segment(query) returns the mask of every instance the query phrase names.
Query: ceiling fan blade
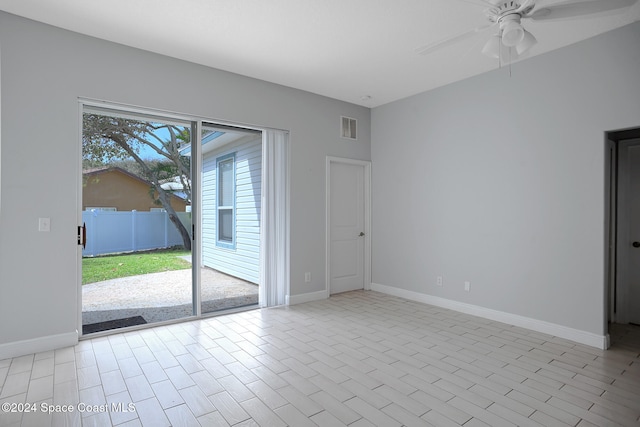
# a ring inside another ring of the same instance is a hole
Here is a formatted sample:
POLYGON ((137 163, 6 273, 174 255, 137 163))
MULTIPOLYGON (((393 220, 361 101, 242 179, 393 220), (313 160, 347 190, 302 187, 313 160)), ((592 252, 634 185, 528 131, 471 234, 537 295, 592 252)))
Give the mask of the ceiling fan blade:
POLYGON ((527 14, 531 11, 532 11, 535 6, 535 0, 524 0, 516 11, 518 13, 527 13, 527 14))
POLYGON ((613 11, 634 5, 639 0, 580 0, 582 1, 571 0, 552 5, 535 10, 532 14, 528 15, 527 17, 537 21, 575 18, 605 12, 613 11))
POLYGON ((488 24, 473 29, 449 38, 432 43, 415 49, 416 53, 423 55, 427 55, 435 51, 445 47, 450 46, 461 41, 472 37, 494 26, 496 24, 488 24))

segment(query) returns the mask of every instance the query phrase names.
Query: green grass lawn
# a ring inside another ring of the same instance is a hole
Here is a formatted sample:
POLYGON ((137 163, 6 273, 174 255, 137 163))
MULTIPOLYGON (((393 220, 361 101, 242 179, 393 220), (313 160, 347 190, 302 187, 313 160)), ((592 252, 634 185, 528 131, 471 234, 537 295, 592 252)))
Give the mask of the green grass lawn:
POLYGON ((91 257, 83 258, 82 263, 82 274, 83 284, 92 283, 116 278, 168 271, 186 269, 191 268, 191 263, 178 257, 191 254, 187 251, 170 249, 166 250, 143 252, 121 255, 91 257))

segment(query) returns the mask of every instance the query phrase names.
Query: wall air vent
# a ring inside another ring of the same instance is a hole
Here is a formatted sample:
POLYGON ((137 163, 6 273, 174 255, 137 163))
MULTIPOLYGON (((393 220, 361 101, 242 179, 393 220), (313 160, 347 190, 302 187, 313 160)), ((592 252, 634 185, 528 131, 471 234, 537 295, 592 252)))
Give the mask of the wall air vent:
POLYGON ((341 116, 341 137, 347 139, 356 140, 357 138, 356 130, 357 126, 357 122, 356 119, 343 116, 341 116))

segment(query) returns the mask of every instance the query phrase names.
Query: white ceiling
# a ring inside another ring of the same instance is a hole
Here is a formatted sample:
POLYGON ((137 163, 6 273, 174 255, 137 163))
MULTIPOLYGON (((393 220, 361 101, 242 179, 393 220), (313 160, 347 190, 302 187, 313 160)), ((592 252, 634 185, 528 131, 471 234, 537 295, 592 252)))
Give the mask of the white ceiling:
MULTIPOLYGON (((369 107, 377 106, 494 69, 498 66, 497 61, 485 57, 479 52, 492 30, 426 56, 416 54, 415 49, 485 24, 483 0, 120 0, 97 1, 76 0, 0 0, 1 10, 77 32, 224 70, 296 88, 369 107)), ((534 34, 540 42, 531 50, 530 57, 571 44, 624 25, 640 20, 640 2, 617 13, 602 14, 573 20, 539 22, 523 21, 525 28, 534 34)), ((567 2, 567 0, 537 0, 537 8, 567 2)))

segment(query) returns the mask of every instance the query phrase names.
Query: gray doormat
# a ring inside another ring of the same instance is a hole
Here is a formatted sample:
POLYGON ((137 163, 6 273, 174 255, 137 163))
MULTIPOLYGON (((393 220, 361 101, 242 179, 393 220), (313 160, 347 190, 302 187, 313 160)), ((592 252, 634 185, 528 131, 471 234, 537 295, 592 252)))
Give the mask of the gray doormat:
POLYGON ((132 326, 141 325, 147 323, 145 319, 141 316, 127 317, 129 318, 118 319, 95 323, 83 325, 83 335, 99 332, 107 330, 116 329, 132 326))

